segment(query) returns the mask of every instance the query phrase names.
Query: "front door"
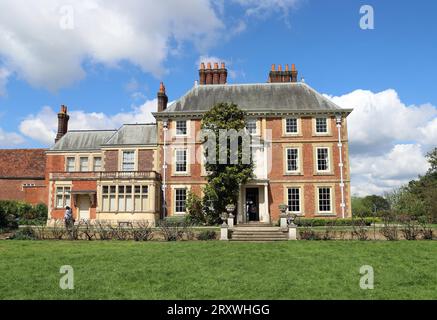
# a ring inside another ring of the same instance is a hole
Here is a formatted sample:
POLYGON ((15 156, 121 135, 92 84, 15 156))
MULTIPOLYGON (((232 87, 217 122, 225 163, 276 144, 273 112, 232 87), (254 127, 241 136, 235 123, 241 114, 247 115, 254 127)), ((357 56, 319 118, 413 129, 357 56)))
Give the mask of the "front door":
POLYGON ((257 188, 247 188, 246 191, 246 213, 247 221, 259 221, 259 189, 257 188))
POLYGON ((90 199, 88 195, 78 195, 78 204, 77 206, 78 210, 78 214, 79 220, 89 220, 90 218, 90 199))

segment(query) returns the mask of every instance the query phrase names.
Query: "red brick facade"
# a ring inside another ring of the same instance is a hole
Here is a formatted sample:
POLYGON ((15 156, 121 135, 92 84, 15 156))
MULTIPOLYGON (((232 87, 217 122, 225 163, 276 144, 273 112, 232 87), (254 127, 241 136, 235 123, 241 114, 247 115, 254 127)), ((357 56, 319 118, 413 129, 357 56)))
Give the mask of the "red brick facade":
POLYGON ((35 204, 40 202, 47 203, 44 200, 46 194, 45 183, 45 149, 18 149, 8 150, 0 150, 0 200, 15 200, 24 201, 35 204))

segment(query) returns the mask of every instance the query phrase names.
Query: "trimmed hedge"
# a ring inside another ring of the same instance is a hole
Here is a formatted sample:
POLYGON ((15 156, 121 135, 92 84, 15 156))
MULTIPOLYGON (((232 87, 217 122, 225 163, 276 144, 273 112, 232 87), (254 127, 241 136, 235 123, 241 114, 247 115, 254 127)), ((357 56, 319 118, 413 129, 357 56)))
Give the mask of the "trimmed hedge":
POLYGON ((365 218, 352 218, 338 219, 316 218, 301 218, 297 217, 294 223, 299 226, 310 226, 314 227, 323 226, 351 226, 360 224, 364 223, 366 226, 370 226, 373 223, 380 223, 382 219, 378 218, 367 217, 365 218))

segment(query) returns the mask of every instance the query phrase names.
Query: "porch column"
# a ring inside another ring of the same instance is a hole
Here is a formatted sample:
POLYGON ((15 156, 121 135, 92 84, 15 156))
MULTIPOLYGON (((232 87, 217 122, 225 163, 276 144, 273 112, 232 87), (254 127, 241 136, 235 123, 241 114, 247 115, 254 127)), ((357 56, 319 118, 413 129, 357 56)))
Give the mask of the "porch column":
POLYGON ((244 209, 245 207, 243 203, 243 199, 242 195, 243 191, 243 186, 240 186, 238 204, 238 210, 237 219, 237 223, 240 224, 244 223, 244 217, 243 219, 245 213, 244 209))
POLYGON ((267 216, 267 223, 270 223, 271 219, 269 211, 269 203, 268 188, 268 184, 267 182, 264 186, 264 195, 265 205, 265 209, 267 216))

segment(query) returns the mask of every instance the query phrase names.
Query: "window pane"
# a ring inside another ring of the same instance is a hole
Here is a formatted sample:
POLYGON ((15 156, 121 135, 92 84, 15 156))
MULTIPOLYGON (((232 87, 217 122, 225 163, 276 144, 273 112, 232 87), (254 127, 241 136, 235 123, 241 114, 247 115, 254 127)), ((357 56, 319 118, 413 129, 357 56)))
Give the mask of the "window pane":
POLYGON ((178 120, 180 121, 176 121, 176 134, 179 135, 186 135, 187 133, 187 121, 183 120, 178 120))
POLYGON ((56 207, 58 208, 62 208, 63 206, 63 198, 62 193, 61 195, 57 195, 56 198, 56 207))
POLYGON ((80 160, 80 171, 88 171, 88 157, 81 157, 80 160))
POLYGON ((329 153, 328 148, 318 148, 317 151, 317 167, 318 171, 328 171, 329 169, 329 153))
POLYGON ((135 204, 134 202, 135 207, 135 211, 139 211, 143 210, 141 208, 141 196, 139 195, 135 195, 135 204))
POLYGON ((331 210, 331 188, 319 188, 319 211, 322 212, 330 212, 331 210))
POLYGON ((103 186, 102 188, 102 192, 103 194, 107 194, 109 191, 109 187, 107 186, 103 186))
POLYGON ((59 194, 63 194, 63 189, 64 191, 63 187, 57 187, 56 189, 56 193, 59 194))
POLYGON ((257 123, 256 119, 249 119, 246 124, 246 128, 250 134, 256 134, 257 132, 257 123))
POLYGON ((93 170, 96 171, 101 171, 102 168, 101 157, 95 157, 94 160, 94 166, 93 170))
POLYGON ((110 193, 112 193, 112 194, 116 192, 116 186, 110 186, 110 193))
POLYGON ((135 186, 135 194, 137 194, 141 193, 141 186, 135 186))
POLYGON ((185 150, 176 150, 176 172, 186 172, 187 170, 187 159, 186 154, 187 156, 187 151, 185 150))
POLYGON ((67 160, 67 164, 66 168, 67 172, 71 172, 75 170, 75 158, 73 157, 68 157, 67 160))
POLYGON ((292 149, 287 149, 287 171, 297 171, 298 169, 298 149, 294 148, 292 149))
POLYGON ((65 196, 65 206, 71 206, 71 203, 70 196, 71 195, 67 194, 65 196))
POLYGON ((286 119, 286 133, 297 133, 298 131, 297 123, 297 119, 295 118, 290 118, 286 119))
POLYGON ((125 199, 124 195, 119 195, 118 200, 118 211, 125 211, 125 199))
POLYGON ((300 189, 298 188, 289 188, 288 191, 288 211, 291 212, 300 212, 300 189))
POLYGON ((115 211, 117 210, 116 201, 115 195, 111 195, 110 198, 110 211, 115 211))
POLYGON ((124 194, 125 187, 123 186, 118 186, 118 190, 119 194, 122 193, 120 194, 124 194))
POLYGON ((180 213, 185 213, 186 209, 186 189, 175 189, 175 212, 180 213))
POLYGON ((316 132, 319 133, 327 133, 327 119, 325 118, 316 118, 316 132))
POLYGON ((102 201, 103 212, 104 211, 106 212, 109 211, 109 198, 106 194, 106 196, 103 196, 102 201))
POLYGON ((132 192, 132 186, 126 186, 126 192, 127 194, 131 194, 132 192))
POLYGON ((123 153, 123 157, 122 170, 125 171, 134 171, 135 163, 135 152, 133 151, 124 151, 123 153))
POLYGON ((147 195, 148 193, 148 186, 142 186, 142 193, 143 195, 147 195))
POLYGON ((126 211, 129 212, 133 211, 133 200, 131 195, 127 195, 126 198, 126 211))

